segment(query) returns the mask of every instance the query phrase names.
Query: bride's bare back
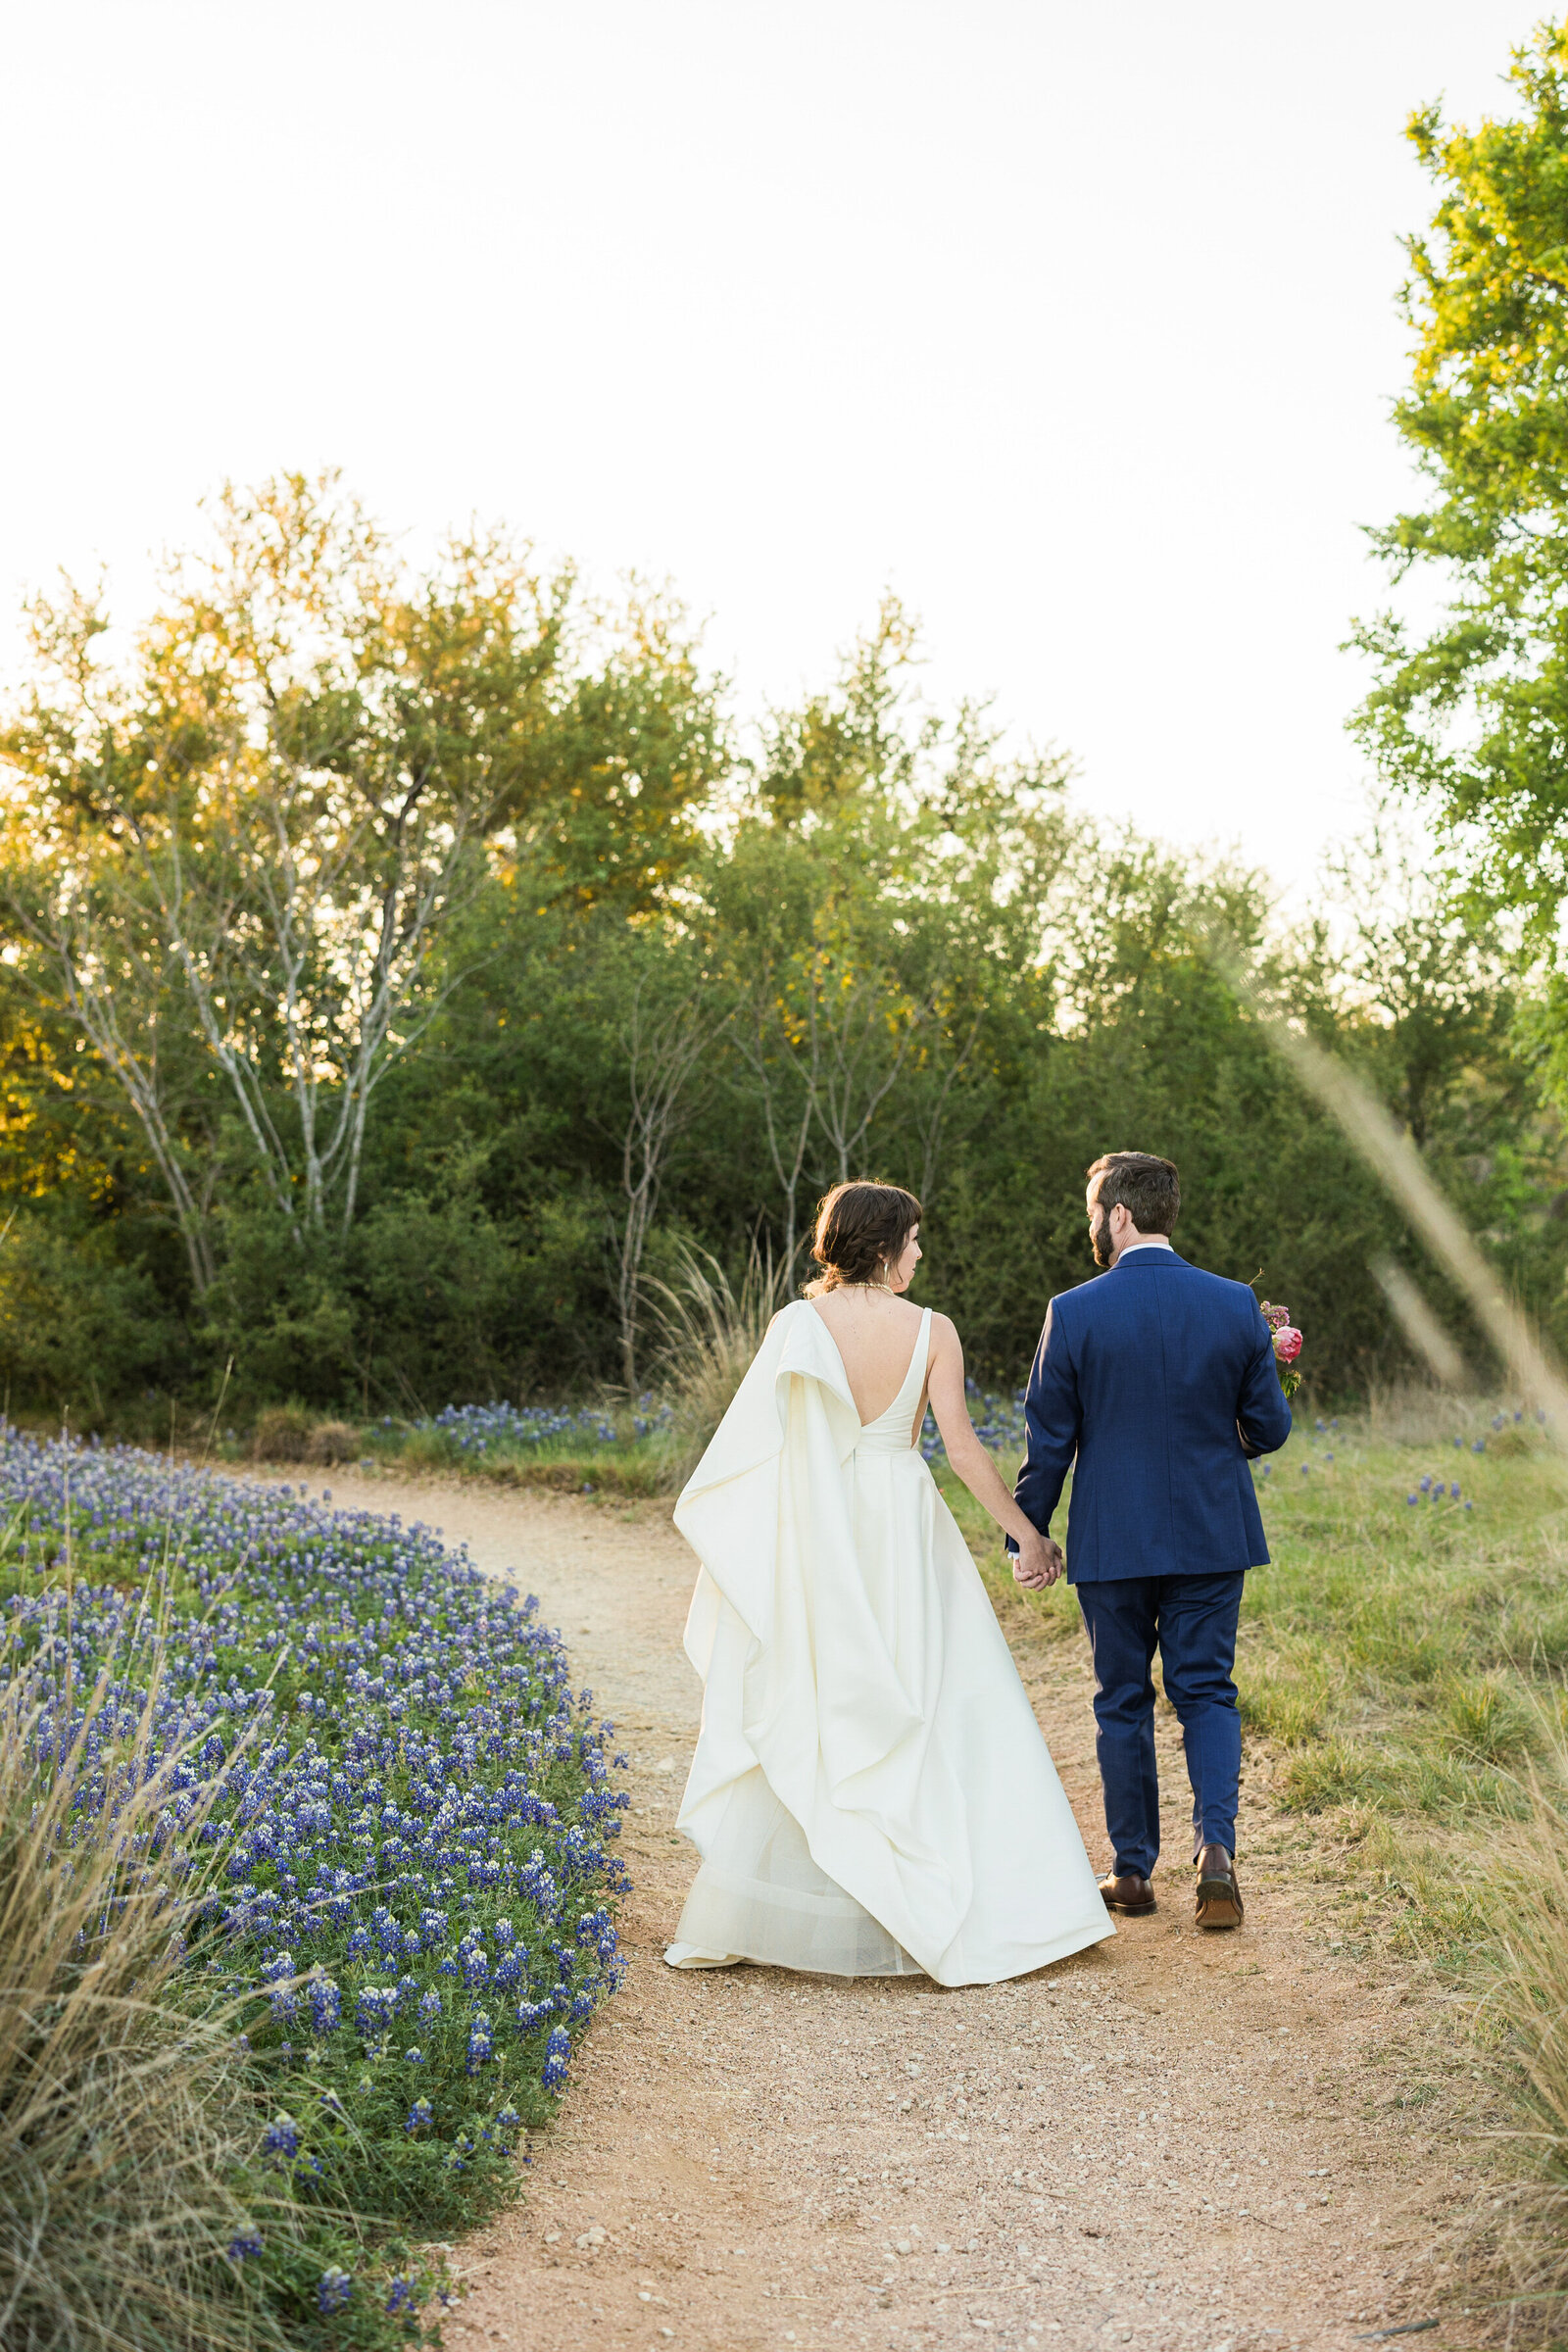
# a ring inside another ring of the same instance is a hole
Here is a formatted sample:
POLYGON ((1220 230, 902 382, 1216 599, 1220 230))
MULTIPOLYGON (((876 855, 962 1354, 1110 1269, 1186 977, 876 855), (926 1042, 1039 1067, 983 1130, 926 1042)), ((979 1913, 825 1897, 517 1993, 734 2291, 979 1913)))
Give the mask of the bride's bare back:
MULTIPOLYGON (((910 1368, 922 1311, 899 1294, 906 1290, 922 1257, 918 1221, 889 1235, 885 1231, 874 1258, 862 1232, 842 1249, 834 1246, 834 1210, 843 1198, 854 1195, 862 1210, 902 1204, 918 1214, 918 1202, 895 1188, 866 1183, 836 1188, 823 1204, 812 1250, 825 1275, 810 1302, 838 1348, 862 1429, 879 1419, 895 1402, 910 1368)), ((925 1380, 910 1428, 909 1446, 917 1444, 929 1399, 951 1467, 1019 1548, 1018 1579, 1036 1587, 1054 1582, 1061 1569, 1061 1553, 1023 1516, 974 1431, 967 1408, 962 1349, 956 1327, 947 1316, 933 1312, 925 1380)))
MULTIPOLYGON (((884 1414, 896 1398, 908 1371, 920 1325, 921 1310, 903 1298, 873 1290, 844 1287, 825 1291, 810 1301, 825 1324, 844 1362, 853 1400, 863 1426, 884 1414)), ((925 1410, 926 1391, 924 1386, 911 1432, 911 1444, 916 1441, 925 1410)))

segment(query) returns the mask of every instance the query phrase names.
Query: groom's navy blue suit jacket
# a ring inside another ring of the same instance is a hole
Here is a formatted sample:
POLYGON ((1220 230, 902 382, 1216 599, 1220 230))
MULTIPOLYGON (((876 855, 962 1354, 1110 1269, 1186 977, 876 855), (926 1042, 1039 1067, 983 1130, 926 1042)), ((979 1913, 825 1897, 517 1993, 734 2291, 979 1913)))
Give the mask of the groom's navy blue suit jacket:
POLYGON ((1066 1544, 1068 1579, 1075 1584, 1127 1578, 1235 1573, 1269 1560, 1248 1458, 1283 1446, 1293 1421, 1277 1373, 1270 1331, 1250 1289, 1192 1266, 1169 1249, 1134 1249, 1104 1274, 1052 1299, 1026 1396, 1027 1455, 1014 1492, 1022 1512, 1046 1534, 1076 1455, 1066 1544))

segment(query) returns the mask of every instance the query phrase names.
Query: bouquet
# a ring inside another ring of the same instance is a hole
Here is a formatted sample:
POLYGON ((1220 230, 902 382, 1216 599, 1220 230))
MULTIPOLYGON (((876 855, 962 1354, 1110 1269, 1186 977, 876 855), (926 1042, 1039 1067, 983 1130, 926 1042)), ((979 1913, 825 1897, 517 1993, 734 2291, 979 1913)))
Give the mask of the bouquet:
POLYGON ((1299 1385, 1301 1375, 1296 1365, 1303 1344, 1303 1334, 1291 1323, 1288 1309, 1281 1305, 1275 1305, 1265 1299, 1261 1303, 1261 1312, 1272 1333, 1275 1357, 1282 1388, 1286 1396, 1291 1398, 1299 1385))

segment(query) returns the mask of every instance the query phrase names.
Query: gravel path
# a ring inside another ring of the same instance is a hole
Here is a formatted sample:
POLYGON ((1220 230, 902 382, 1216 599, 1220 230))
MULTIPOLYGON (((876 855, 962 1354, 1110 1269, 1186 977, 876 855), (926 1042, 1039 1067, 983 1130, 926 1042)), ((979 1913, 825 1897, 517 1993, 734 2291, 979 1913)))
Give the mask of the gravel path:
MULTIPOLYGON (((335 1473, 334 1501, 422 1520, 536 1593, 631 1756, 633 1804, 620 1847, 636 1885, 621 1913, 631 1977, 590 2036, 560 2125, 536 2140, 525 2198, 457 2256, 472 2290, 446 2328, 450 2343, 643 2352, 831 2352, 837 2347, 1195 2345, 1210 2352, 1337 2345, 1439 2312, 1432 2215, 1453 2197, 1453 2158, 1419 2113, 1399 2106, 1390 2052, 1441 2031, 1420 1990, 1389 1965, 1336 1956, 1307 1922, 1313 1892, 1296 1863, 1306 1838, 1245 1786, 1240 1856, 1249 1922, 1239 1935, 1201 1937, 1193 1926, 1190 1870, 1161 1870, 1157 1915, 1122 1923, 1114 1943, 1017 1984, 946 1992, 918 1979, 843 1983, 756 1968, 694 1977, 662 1965, 695 1861, 672 1825, 695 1740, 701 1692, 679 1646, 694 1562, 662 1510, 335 1473)), ((1076 1643, 1023 1655, 1025 1680, 1098 1865, 1103 1850, 1085 1663, 1076 1643)), ((1173 1716, 1158 1720, 1168 1855, 1182 1856, 1186 1785, 1173 1716)), ((1430 2339, 1440 2347, 1468 2333, 1458 2320, 1430 2339)))

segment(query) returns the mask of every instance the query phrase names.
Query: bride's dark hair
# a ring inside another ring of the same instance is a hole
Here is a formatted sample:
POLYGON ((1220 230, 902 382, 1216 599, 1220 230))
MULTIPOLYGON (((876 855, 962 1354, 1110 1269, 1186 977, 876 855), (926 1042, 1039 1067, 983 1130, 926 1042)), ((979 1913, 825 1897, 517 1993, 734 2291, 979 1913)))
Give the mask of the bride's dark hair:
POLYGON ((808 1298, 844 1285, 874 1282, 899 1258, 922 1213, 919 1200, 901 1187, 860 1179, 836 1186, 823 1198, 817 1212, 811 1254, 823 1273, 805 1288, 808 1298))

